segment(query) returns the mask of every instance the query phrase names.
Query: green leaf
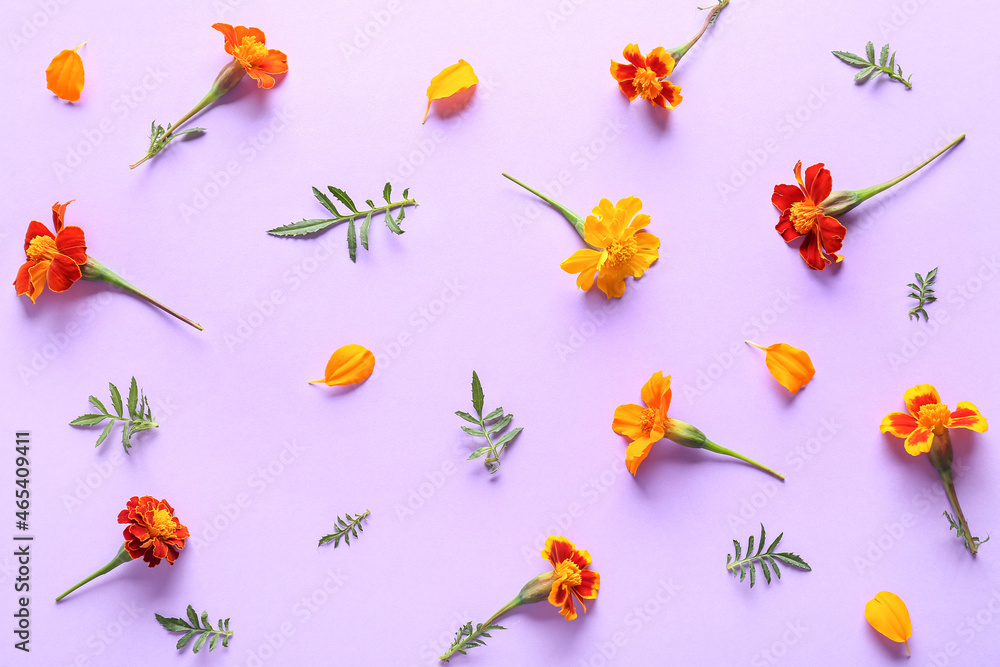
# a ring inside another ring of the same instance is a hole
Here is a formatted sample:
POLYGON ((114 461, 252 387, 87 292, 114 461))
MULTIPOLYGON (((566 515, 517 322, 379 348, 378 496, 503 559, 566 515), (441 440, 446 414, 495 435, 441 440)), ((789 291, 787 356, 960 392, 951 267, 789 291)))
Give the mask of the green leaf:
POLYGON ((485 422, 489 422, 502 416, 504 412, 502 407, 499 407, 484 417, 483 420, 485 422))
POLYGON ((95 447, 99 446, 107 437, 112 429, 114 425, 114 421, 111 419, 105 427, 97 441, 95 447))
POLYGON ((484 446, 477 449, 471 453, 467 460, 471 460, 480 457, 492 449, 488 446, 484 446))
POLYGON ((109 382, 109 387, 111 395, 113 407, 114 407, 115 411, 119 417, 123 417, 123 407, 122 398, 117 388, 114 384, 109 382))
POLYGON ((218 629, 213 629, 207 612, 203 612, 200 619, 200 626, 198 615, 190 604, 186 610, 187 619, 165 617, 159 614, 155 614, 156 620, 169 632, 181 632, 185 634, 177 641, 176 649, 184 649, 196 635, 198 638, 192 646, 193 653, 198 653, 208 642, 210 651, 217 646, 221 637, 223 647, 228 647, 228 641, 234 632, 230 630, 227 618, 224 626, 220 619, 218 629))
POLYGON ((485 437, 486 433, 482 430, 469 428, 470 427, 460 426, 462 430, 470 435, 480 437, 485 437))
POLYGON ((865 67, 869 65, 869 63, 859 56, 849 52, 841 51, 834 51, 831 53, 847 64, 857 67, 865 67))
POLYGON ((875 71, 876 67, 874 66, 870 66, 859 72, 854 78, 854 82, 859 82, 871 75, 875 71))
POLYGON ((344 221, 344 219, 303 219, 303 220, 269 230, 267 233, 274 236, 284 237, 291 236, 297 236, 319 232, 344 221))
POLYGON ((209 646, 209 650, 210 652, 214 650, 218 644, 220 636, 219 634, 212 634, 209 646))
POLYGON ((473 371, 472 388, 472 396, 473 394, 472 402, 477 414, 481 416, 484 402, 484 394, 480 380, 476 371, 473 371))
POLYGON ((384 216, 385 222, 388 228, 394 233, 398 235, 404 233, 402 229, 398 226, 397 221, 393 219, 392 215, 390 210, 386 210, 384 216))
POLYGON ((882 48, 879 61, 879 66, 885 67, 888 59, 889 51, 889 45, 887 42, 882 48))
POLYGON ((461 411, 456 411, 455 414, 465 420, 473 424, 479 425, 480 421, 468 413, 461 411))
POLYGON ((763 546, 766 542, 766 533, 762 523, 756 554, 753 549, 754 541, 754 535, 749 536, 747 549, 745 558, 741 558, 741 547, 739 541, 733 540, 736 554, 735 558, 727 554, 726 568, 735 577, 738 571, 741 583, 749 572, 750 588, 756 583, 756 565, 760 565, 767 583, 771 584, 771 568, 777 577, 781 577, 778 561, 806 571, 811 571, 810 566, 799 556, 790 552, 776 552, 775 550, 783 536, 781 532, 765 551, 763 546))
POLYGON ((138 396, 139 394, 136 380, 134 376, 131 379, 127 404, 129 414, 133 419, 137 417, 135 410, 138 403, 138 396))
POLYGON ((356 262, 357 250, 357 242, 355 224, 353 219, 350 219, 348 229, 348 241, 349 255, 352 262, 356 262))
POLYGON ((365 510, 363 513, 353 516, 346 512, 343 519, 339 515, 335 523, 335 528, 334 532, 320 538, 318 545, 319 547, 332 541, 335 549, 339 544, 342 537, 346 545, 350 545, 350 536, 358 537, 358 531, 363 531, 365 526, 361 523, 370 515, 370 510, 365 510))
POLYGON ((189 620, 192 627, 199 628, 199 621, 198 616, 194 609, 192 605, 188 605, 186 612, 189 620))
POLYGON ((873 43, 869 41, 866 46, 866 53, 868 62, 873 63, 875 62, 875 55, 873 43))
POLYGON ((360 244, 367 250, 369 249, 368 240, 369 236, 369 232, 372 216, 372 212, 369 212, 366 216, 360 228, 360 244))
POLYGON ((328 190, 341 202, 346 206, 354 213, 358 213, 358 209, 346 192, 333 186, 328 186, 328 190))
POLYGON ((157 620, 163 627, 169 631, 187 631, 191 627, 179 618, 168 618, 156 613, 155 616, 157 620))
POLYGON ((210 632, 206 632, 201 634, 198 639, 195 643, 193 649, 193 653, 198 653, 206 642, 210 632))
POLYGON ((909 319, 916 319, 919 321, 921 314, 924 318, 925 322, 929 320, 928 315, 924 307, 929 304, 937 300, 933 287, 936 281, 938 267, 936 267, 923 276, 915 272, 917 284, 911 283, 906 284, 913 290, 907 296, 918 301, 918 304, 909 310, 909 319))
POLYGON ((461 427, 464 432, 472 436, 486 438, 487 445, 477 448, 466 460, 479 458, 486 454, 485 466, 491 475, 500 469, 500 456, 504 449, 505 445, 521 432, 522 427, 513 429, 494 442, 491 437, 503 431, 511 422, 513 415, 505 415, 502 407, 496 408, 483 417, 484 395, 483 389, 477 372, 473 371, 472 389, 473 397, 473 404, 477 417, 461 411, 456 412, 462 419, 475 425, 480 428, 461 427))
POLYGON ((198 634, 196 630, 190 630, 183 636, 179 639, 176 645, 176 649, 182 649, 194 636, 198 634))
POLYGON ((487 433, 492 434, 503 429, 512 421, 513 415, 507 415, 488 428, 487 433))
POLYGON ((335 206, 326 194, 322 192, 317 188, 313 186, 312 190, 315 197, 327 210, 337 218, 341 218, 343 217, 336 208, 335 206))
POLYGON ((508 443, 522 431, 524 427, 518 427, 513 429, 501 437, 494 445, 498 448, 508 443))
POLYGON ((98 424, 108 417, 105 415, 87 413, 71 421, 69 424, 75 426, 90 426, 98 424))
POLYGON ((102 402, 93 396, 89 396, 88 401, 97 409, 102 413, 109 414, 102 402))
POLYGON ((391 203, 391 184, 388 182, 384 185, 383 196, 387 204, 391 203))

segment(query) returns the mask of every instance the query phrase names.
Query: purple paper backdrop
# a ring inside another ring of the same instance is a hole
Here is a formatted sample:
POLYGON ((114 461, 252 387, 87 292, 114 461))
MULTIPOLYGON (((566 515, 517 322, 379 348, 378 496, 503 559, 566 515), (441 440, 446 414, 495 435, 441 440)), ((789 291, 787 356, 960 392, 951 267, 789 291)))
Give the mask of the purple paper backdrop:
MULTIPOLYGON (((988 543, 974 560, 948 529, 936 472, 877 429, 913 384, 933 382, 948 405, 972 400, 990 420, 1000 419, 996 323, 1000 235, 990 201, 997 155, 996 6, 908 0, 792 1, 736 0, 675 73, 686 100, 671 114, 624 100, 607 70, 626 44, 677 46, 693 36, 705 16, 690 2, 263 2, 105 3, 34 0, 7 4, 0 20, 5 65, 2 274, 14 279, 28 220, 50 221, 50 204, 74 198, 67 222, 85 227, 90 254, 206 327, 202 334, 101 283, 80 283, 64 294, 0 299, 4 338, 2 404, 5 540, 13 536, 14 431, 31 431, 31 655, 15 650, 9 629, 0 663, 51 665, 430 665, 466 620, 482 621, 547 566, 538 553, 547 534, 562 534, 590 552, 603 581, 599 598, 579 620, 566 623, 547 602, 516 611, 487 646, 455 659, 454 665, 740 665, 894 664, 906 653, 867 626, 863 605, 881 589, 897 592, 910 607, 914 665, 985 665, 1000 662, 1000 544, 988 543), (562 217, 499 175, 503 170, 551 194, 573 210, 586 213, 602 198, 640 197, 662 242, 660 261, 618 301, 579 291, 558 265, 582 244, 562 217), (773 185, 792 181, 795 161, 827 163, 837 188, 864 188, 897 175, 965 131, 969 139, 927 170, 848 215, 843 265, 819 274, 774 232, 773 185), (176 143, 133 173, 152 120, 173 121, 199 100, 226 59, 214 21, 260 26, 291 67, 270 92, 247 81, 196 119, 206 135, 176 143), (657 369, 674 376, 672 415, 701 427, 710 438, 785 472, 784 485, 739 462, 661 442, 633 478, 623 469, 625 441, 609 428, 616 405, 638 401, 641 386, 657 369), (418 199, 397 238, 376 220, 369 247, 350 263, 342 226, 306 240, 270 238, 265 229, 322 213, 309 187, 336 184, 357 199, 377 198, 386 179, 418 199), (54 605, 54 595, 111 559, 121 540, 116 515, 134 493, 168 498, 194 536, 175 567, 124 566, 54 605), (135 374, 162 428, 135 436, 131 457, 123 454, 117 432, 95 451, 96 430, 67 426, 111 380, 124 387, 135 374), (487 410, 502 404, 524 429, 494 477, 466 457, 475 445, 452 412, 469 409, 471 370, 483 378, 487 410), (727 576, 724 557, 761 524, 815 568, 751 590, 727 576), (192 656, 152 616, 181 615, 187 605, 233 619, 231 648, 192 656), (428 80, 461 57, 473 64, 482 83, 463 112, 420 122, 428 80), (804 347, 818 368, 814 382, 792 399, 743 339, 804 347), (313 386, 333 349, 360 342, 378 355, 377 374, 352 392, 313 386), (914 88, 880 79, 859 87, 831 49, 859 50, 889 40, 914 88), (54 54, 81 43, 88 81, 80 103, 68 105, 45 91, 43 71, 54 54), (928 324, 907 321, 906 282, 939 265, 938 296, 928 324), (366 530, 350 547, 315 547, 339 514, 372 510, 366 530)), ((959 493, 974 533, 1000 535, 1000 456, 993 431, 955 434, 959 493)), ((9 623, 16 606, 14 547, 0 549, 0 607, 9 623)))

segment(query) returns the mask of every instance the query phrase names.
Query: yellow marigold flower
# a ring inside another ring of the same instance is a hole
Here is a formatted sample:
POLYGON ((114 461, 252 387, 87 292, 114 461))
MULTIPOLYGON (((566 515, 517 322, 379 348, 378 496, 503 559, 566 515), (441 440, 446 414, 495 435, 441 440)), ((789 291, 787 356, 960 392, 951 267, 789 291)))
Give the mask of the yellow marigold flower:
POLYGON ((582 290, 589 290, 596 283, 599 289, 609 297, 622 297, 625 290, 625 278, 631 275, 637 279, 657 260, 660 241, 657 237, 643 229, 650 224, 650 216, 639 213, 643 204, 636 196, 619 200, 614 207, 608 199, 603 199, 584 222, 584 241, 593 248, 580 249, 561 264, 561 268, 570 273, 578 273, 577 284, 582 290))
POLYGON ((908 655, 911 655, 907 640, 912 634, 912 626, 906 606, 898 596, 888 591, 881 591, 865 605, 865 617, 874 629, 891 640, 898 643, 904 643, 908 655))

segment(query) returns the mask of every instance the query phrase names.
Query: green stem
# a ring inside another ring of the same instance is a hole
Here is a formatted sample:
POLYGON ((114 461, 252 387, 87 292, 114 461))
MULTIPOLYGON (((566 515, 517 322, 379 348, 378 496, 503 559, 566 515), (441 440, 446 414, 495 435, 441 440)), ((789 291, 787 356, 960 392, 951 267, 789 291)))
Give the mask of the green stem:
POLYGON ((480 625, 478 630, 474 630, 473 633, 461 641, 454 644, 443 654, 437 659, 446 661, 454 655, 458 650, 463 648, 471 640, 477 638, 483 634, 483 632, 488 632, 488 627, 502 616, 517 607, 525 603, 520 594, 519 594, 480 625))
POLYGON ((571 223, 582 238, 585 238, 584 225, 584 218, 538 191, 532 188, 515 178, 503 172, 502 175, 540 198, 555 208, 571 223))
MULTIPOLYGON (((714 22, 724 7, 728 5, 730 0, 720 0, 709 14, 700 30, 690 41, 679 47, 667 50, 668 53, 674 58, 675 64, 691 49, 704 34, 709 26, 714 22)), ((708 8, 698 8, 702 10, 708 8)))
POLYGON ((492 456, 488 456, 485 460, 485 465, 491 474, 499 470, 500 467, 499 456, 495 446, 490 437, 487 426, 480 411, 477 415, 479 419, 479 423, 489 446, 492 456), (491 461, 496 464, 496 468, 491 468, 491 461))
POLYGON ((703 448, 713 452, 730 456, 751 464, 781 480, 784 481, 785 477, 772 469, 754 460, 739 453, 719 445, 707 439, 703 448))
POLYGON ((123 417, 106 413, 102 413, 107 417, 113 420, 120 420, 125 422, 138 424, 142 425, 146 425, 150 427, 157 427, 158 429, 159 424, 154 421, 149 421, 141 419, 135 419, 123 417))
POLYGON ((966 547, 972 555, 976 554, 978 549, 958 500, 952 475, 950 468, 945 470, 939 470, 939 474, 944 485, 945 491, 959 522, 966 547))
POLYGON ((929 158, 914 168, 887 182, 865 189, 857 191, 860 197, 859 203, 899 183, 915 173, 932 162, 938 157, 962 141, 967 136, 963 133, 946 146, 929 158))
POLYGON ((102 281, 130 292, 186 323, 200 330, 204 329, 201 325, 178 313, 139 289, 110 270, 93 258, 88 256, 87 262, 81 267, 83 279, 94 281, 102 281))
POLYGON ((123 544, 114 558, 105 566, 71 587, 56 598, 57 602, 69 594, 85 584, 98 577, 109 572, 124 563, 131 562, 132 558, 128 553, 123 544))

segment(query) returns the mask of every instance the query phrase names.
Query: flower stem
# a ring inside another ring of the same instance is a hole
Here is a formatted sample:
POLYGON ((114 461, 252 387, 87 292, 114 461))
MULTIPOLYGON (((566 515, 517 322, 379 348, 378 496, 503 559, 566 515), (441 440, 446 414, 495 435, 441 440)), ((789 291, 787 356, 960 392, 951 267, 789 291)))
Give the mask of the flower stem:
POLYGON ((966 547, 973 556, 978 552, 978 546, 972 535, 958 500, 952 474, 950 468, 946 470, 939 470, 939 474, 943 483, 945 491, 959 522, 966 547))
POLYGON ((204 329, 201 325, 178 313, 139 289, 110 270, 93 258, 88 256, 87 262, 81 267, 83 279, 94 281, 102 281, 118 287, 136 295, 184 322, 200 330, 204 329))
POLYGON ((861 196, 860 202, 891 187, 907 178, 929 164, 944 153, 962 141, 967 136, 963 133, 946 146, 929 158, 914 168, 895 178, 882 184, 858 191, 861 196))
POLYGON ((463 648, 470 641, 479 637, 484 633, 489 631, 489 626, 505 614, 517 607, 525 603, 520 594, 519 594, 490 617, 468 636, 461 641, 457 641, 443 654, 437 659, 446 661, 454 655, 458 650, 463 648))
POLYGON ((709 451, 730 456, 751 464, 783 481, 785 480, 784 476, 770 468, 754 460, 739 453, 719 445, 707 439, 703 447, 709 451))
POLYGON ((730 0, 720 0, 714 7, 698 9, 709 9, 713 10, 709 14, 699 32, 689 41, 681 46, 666 51, 674 58, 675 63, 679 62, 684 55, 693 47, 706 31, 709 26, 712 25, 724 7, 728 5, 730 0))
POLYGON ((584 218, 558 203, 547 196, 523 183, 517 179, 503 172, 502 175, 542 199, 555 208, 571 223, 582 238, 585 238, 584 227, 584 218))
POLYGON ((124 563, 130 562, 132 558, 127 551, 123 544, 114 558, 106 565, 92 574, 71 587, 56 598, 57 602, 75 590, 94 579, 109 572, 124 563))

